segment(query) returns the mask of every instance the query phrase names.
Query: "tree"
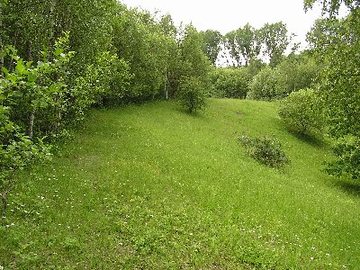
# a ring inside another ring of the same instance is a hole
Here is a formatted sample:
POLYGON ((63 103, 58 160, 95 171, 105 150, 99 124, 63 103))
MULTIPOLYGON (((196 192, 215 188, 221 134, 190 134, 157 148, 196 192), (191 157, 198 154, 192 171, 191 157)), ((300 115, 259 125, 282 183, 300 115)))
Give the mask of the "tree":
POLYGON ((205 92, 208 87, 208 82, 209 78, 208 76, 211 66, 210 62, 202 49, 202 37, 192 25, 189 25, 185 27, 184 35, 181 40, 179 45, 180 61, 180 65, 178 70, 179 86, 179 91, 178 96, 186 106, 190 113, 204 106, 205 98, 205 92))
POLYGON ((316 20, 313 26, 306 36, 306 39, 309 44, 311 49, 318 51, 321 53, 327 48, 333 44, 341 41, 341 33, 343 26, 342 21, 336 18, 322 18, 316 20))
POLYGON ((261 43, 259 39, 259 32, 249 24, 247 24, 242 28, 240 28, 234 31, 229 32, 226 36, 226 46, 229 51, 231 55, 235 60, 238 66, 243 65, 248 66, 251 61, 256 59, 260 53, 261 47, 261 43))
POLYGON ((281 61, 284 53, 290 43, 290 39, 288 35, 288 31, 286 25, 282 22, 278 22, 271 24, 267 23, 259 30, 260 40, 262 41, 264 48, 264 55, 268 57, 270 61, 270 65, 274 67, 281 61))
MULTIPOLYGON (((348 174, 354 178, 359 178, 359 166, 358 162, 353 162, 347 157, 359 152, 360 124, 360 58, 357 56, 360 49, 360 12, 359 8, 360 4, 359 0, 348 0, 346 1, 336 0, 328 1, 322 1, 323 5, 323 12, 332 17, 336 15, 341 4, 344 3, 348 7, 350 12, 347 18, 340 22, 342 26, 336 30, 338 30, 335 36, 325 36, 326 39, 331 41, 323 50, 324 57, 322 59, 326 65, 326 67, 321 74, 320 93, 326 116, 330 135, 339 142, 334 150, 337 157, 336 167, 337 175, 348 174), (342 149, 340 152, 335 149, 342 149)), ((313 0, 305 0, 305 7, 311 7, 317 1, 313 0)))
POLYGON ((210 61, 214 66, 216 65, 216 61, 218 57, 220 50, 221 50, 222 36, 220 32, 212 30, 207 30, 203 32, 199 32, 202 37, 203 41, 203 51, 208 57, 210 61))
POLYGON ((340 8, 342 4, 346 4, 344 5, 351 11, 353 11, 360 6, 360 1, 358 0, 304 0, 304 4, 305 10, 307 10, 313 8, 313 7, 316 2, 320 2, 322 4, 322 8, 323 12, 328 14, 332 17, 338 14, 340 8))

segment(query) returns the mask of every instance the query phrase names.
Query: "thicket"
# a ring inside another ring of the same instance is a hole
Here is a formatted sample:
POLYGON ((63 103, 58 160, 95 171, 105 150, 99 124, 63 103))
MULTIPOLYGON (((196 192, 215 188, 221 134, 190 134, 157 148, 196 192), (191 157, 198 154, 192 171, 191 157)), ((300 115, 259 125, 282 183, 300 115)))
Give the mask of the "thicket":
MULTIPOLYGON (((203 51, 203 38, 192 25, 181 29, 175 26, 170 16, 160 16, 156 17, 145 11, 130 9, 114 0, 47 1, 43 0, 31 1, 6 1, 0 0, 0 138, 1 142, 0 157, 0 193, 2 201, 2 213, 4 217, 8 195, 15 183, 15 174, 35 161, 49 157, 49 149, 53 140, 66 133, 69 126, 83 119, 88 109, 95 106, 107 106, 151 100, 157 98, 186 97, 189 89, 184 82, 189 81, 194 85, 206 85, 211 64, 203 51)), ((194 96, 203 96, 203 86, 190 89, 194 96)), ((190 110, 198 109, 197 105, 190 110)))
POLYGON ((244 67, 240 68, 220 68, 214 69, 210 74, 210 79, 212 87, 212 96, 223 98, 238 98, 242 99, 246 98, 247 94, 249 90, 249 85, 252 78, 247 68, 244 67))
MULTIPOLYGON (((320 73, 319 94, 323 107, 327 126, 329 130, 329 134, 336 143, 334 150, 336 161, 330 164, 329 172, 335 175, 348 175, 355 179, 359 179, 359 173, 360 167, 358 158, 360 150, 359 140, 360 136, 360 89, 359 85, 360 79, 360 57, 357 56, 360 49, 360 18, 359 1, 345 1, 344 3, 348 9, 349 15, 342 19, 336 19, 336 15, 342 1, 323 1, 323 9, 324 13, 328 14, 328 17, 317 21, 312 30, 309 34, 308 39, 312 46, 316 58, 318 62, 322 63, 324 67, 320 73)), ((310 8, 314 4, 315 0, 305 0, 306 6, 310 8)))
POLYGON ((252 80, 249 87, 248 98, 253 99, 266 100, 281 99, 298 90, 313 87, 317 82, 321 67, 309 53, 305 52, 299 55, 292 54, 287 57, 275 67, 268 66, 262 69, 252 80))

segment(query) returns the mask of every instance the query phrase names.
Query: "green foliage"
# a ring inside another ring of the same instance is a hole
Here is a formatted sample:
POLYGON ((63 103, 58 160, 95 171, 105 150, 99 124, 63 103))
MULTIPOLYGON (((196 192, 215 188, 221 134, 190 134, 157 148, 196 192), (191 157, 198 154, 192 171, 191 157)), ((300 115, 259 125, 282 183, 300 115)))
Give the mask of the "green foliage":
POLYGON ((122 59, 118 59, 117 56, 108 52, 102 52, 97 58, 96 62, 88 66, 87 67, 83 75, 76 78, 75 85, 70 94, 74 103, 72 105, 72 110, 71 114, 79 120, 83 118, 84 114, 91 105, 104 105, 119 104, 127 93, 127 87, 129 86, 132 76, 130 73, 128 64, 122 59))
POLYGON ((312 56, 305 53, 298 55, 291 55, 278 64, 276 68, 277 72, 276 76, 278 77, 277 81, 276 90, 277 96, 281 98, 287 96, 291 93, 297 91, 301 89, 310 88, 314 86, 318 80, 318 77, 322 67, 312 56))
POLYGON ((129 65, 129 71, 133 76, 129 86, 124 96, 124 101, 142 101, 162 96, 164 89, 168 84, 168 74, 176 68, 178 57, 178 49, 175 40, 176 29, 173 28, 171 17, 163 18, 159 23, 148 12, 135 10, 128 10, 124 7, 120 8, 113 22, 113 42, 117 55, 125 60, 129 65))
POLYGON ((338 42, 341 42, 341 32, 344 30, 342 20, 335 18, 322 18, 316 20, 313 26, 306 36, 306 39, 310 46, 313 51, 319 53, 318 57, 322 57, 324 52, 331 46, 338 42))
POLYGON ((278 79, 279 77, 277 73, 277 70, 268 66, 264 68, 255 76, 250 84, 250 90, 247 95, 247 98, 251 99, 268 100, 274 99, 278 97, 277 88, 278 83, 279 83, 278 79))
POLYGON ((279 110, 279 115, 282 120, 289 129, 296 132, 300 134, 306 135, 317 134, 321 132, 324 124, 321 106, 319 102, 318 93, 311 89, 304 89, 296 92, 291 93, 288 97, 281 101, 281 104, 279 110))
POLYGON ((184 34, 179 44, 180 48, 180 77, 196 77, 205 82, 208 80, 208 74, 211 68, 210 62, 205 54, 202 49, 202 36, 192 25, 188 25, 185 29, 184 34))
POLYGON ((45 145, 41 140, 35 143, 29 139, 29 137, 22 133, 20 128, 15 123, 10 120, 9 113, 9 108, 3 105, 4 98, 0 87, 0 141, 1 145, 0 150, 0 181, 1 217, 5 220, 8 201, 8 197, 15 185, 15 174, 36 162, 46 159, 50 156, 49 146, 45 145))
POLYGON ((8 50, 9 56, 16 65, 11 72, 3 67, 4 77, 0 82, 0 86, 5 96, 4 105, 10 107, 10 119, 16 122, 22 129, 27 131, 29 136, 32 138, 35 131, 41 134, 47 134, 57 130, 61 125, 63 120, 62 116, 67 110, 67 99, 68 89, 66 83, 66 77, 68 73, 68 64, 73 55, 73 52, 66 52, 66 45, 68 41, 68 35, 66 35, 56 43, 52 57, 53 61, 38 62, 35 67, 31 61, 27 62, 16 55, 16 50, 9 48, 8 50))
POLYGON ((353 136, 347 136, 338 140, 335 145, 333 149, 334 155, 335 153, 336 160, 328 164, 326 171, 330 174, 339 177, 343 175, 347 175, 354 179, 360 179, 360 138, 353 136))
POLYGON ((261 48, 262 46, 259 33, 259 30, 254 29, 250 24, 246 24, 244 27, 230 32, 226 34, 225 39, 225 45, 233 59, 235 60, 237 66, 243 65, 248 66, 250 62, 256 59, 260 54, 261 48))
POLYGON ((304 0, 304 4, 305 10, 313 8, 313 7, 316 2, 320 2, 321 5, 322 3, 322 8, 323 12, 330 14, 332 16, 337 15, 342 4, 345 4, 347 8, 353 10, 359 7, 360 6, 360 2, 357 0, 308 0, 304 0))
POLYGON ((320 89, 322 98, 325 105, 325 110, 330 128, 330 134, 337 138, 348 135, 360 136, 360 125, 359 121, 360 117, 360 90, 359 86, 360 76, 360 58, 356 57, 360 48, 360 40, 359 38, 360 28, 357 23, 360 18, 359 12, 350 16, 345 23, 349 30, 342 34, 344 42, 338 43, 328 48, 326 55, 326 61, 327 65, 322 73, 320 89))
POLYGON ((179 98, 179 100, 184 109, 185 109, 190 113, 194 113, 199 110, 204 109, 204 108, 206 104, 206 100, 205 87, 203 83, 197 79, 193 77, 191 78, 187 78, 182 81, 180 85, 179 98))
POLYGON ((285 153, 282 149, 282 145, 277 139, 270 137, 266 136, 262 137, 250 137, 246 135, 242 135, 239 139, 241 143, 246 149, 247 153, 253 158, 259 162, 267 166, 275 168, 280 168, 289 163, 289 159, 287 157, 285 153))
MULTIPOLYGON (((326 66, 321 74, 320 89, 320 93, 330 134, 338 143, 334 150, 335 156, 339 159, 331 165, 329 172, 336 175, 347 173, 354 178, 358 178, 359 165, 357 160, 358 156, 359 148, 358 144, 360 136, 360 90, 359 86, 360 78, 360 58, 357 56, 360 49, 360 20, 359 1, 355 0, 348 0, 344 1, 336 0, 331 1, 323 1, 323 11, 328 14, 331 19, 318 22, 314 27, 311 37, 315 37, 317 48, 321 53, 316 56, 324 62, 326 66), (345 3, 349 10, 349 14, 345 19, 339 20, 331 18, 338 13, 341 3, 345 3)), ((305 6, 311 8, 316 1, 314 0, 305 1, 305 6)))
POLYGON ((184 34, 179 45, 179 61, 177 70, 175 72, 179 85, 177 96, 185 109, 190 113, 195 112, 200 109, 204 108, 206 99, 206 92, 208 85, 208 75, 211 68, 210 62, 202 49, 202 37, 192 25, 188 25, 185 29, 184 34))
POLYGON ((267 66, 255 75, 250 85, 250 89, 248 97, 252 99, 262 99, 267 100, 284 98, 293 92, 303 89, 311 87, 318 81, 318 77, 322 66, 318 64, 312 56, 305 53, 298 55, 290 55, 286 58, 274 68, 267 66))
POLYGON ((210 74, 210 79, 212 83, 213 89, 213 95, 217 97, 236 98, 246 98, 247 93, 249 90, 249 85, 251 80, 251 76, 246 68, 218 68, 213 70, 210 74))
POLYGON ((288 32, 286 24, 282 22, 272 23, 273 24, 266 23, 259 31, 259 39, 264 45, 264 53, 268 58, 270 62, 270 66, 274 67, 281 62, 284 53, 286 49, 290 43, 290 37, 288 36, 288 32))
POLYGON ((207 30, 203 32, 199 32, 202 37, 203 41, 203 52, 205 53, 212 64, 214 66, 216 65, 216 61, 221 50, 221 45, 223 38, 220 32, 212 30, 207 30))

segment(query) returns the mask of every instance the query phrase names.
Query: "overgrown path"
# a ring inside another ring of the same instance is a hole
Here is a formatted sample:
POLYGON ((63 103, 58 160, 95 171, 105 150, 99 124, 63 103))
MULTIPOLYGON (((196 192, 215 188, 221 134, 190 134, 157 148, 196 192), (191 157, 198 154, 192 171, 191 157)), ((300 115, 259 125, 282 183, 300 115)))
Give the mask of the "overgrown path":
POLYGON ((358 249, 360 245, 360 208, 359 185, 330 178, 321 171, 322 163, 330 158, 328 148, 319 142, 302 140, 287 132, 277 118, 275 103, 229 100, 211 100, 208 111, 195 117, 179 111, 175 104, 162 102, 104 111, 94 111, 83 128, 76 133, 73 141, 64 146, 50 164, 38 167, 22 176, 21 185, 12 196, 9 211, 10 227, 0 229, 0 264, 7 269, 251 269, 255 268, 298 269, 354 269, 360 265, 358 249), (251 135, 272 135, 280 140, 291 161, 290 165, 281 171, 262 166, 247 156, 237 139, 243 133, 251 135))

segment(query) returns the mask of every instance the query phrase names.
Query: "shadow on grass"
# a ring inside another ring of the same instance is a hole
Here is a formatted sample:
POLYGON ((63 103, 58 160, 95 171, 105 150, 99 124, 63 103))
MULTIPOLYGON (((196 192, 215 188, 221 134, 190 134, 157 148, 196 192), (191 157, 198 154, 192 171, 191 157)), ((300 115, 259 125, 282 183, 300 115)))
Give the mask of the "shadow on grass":
POLYGON ((360 181, 357 182, 348 180, 338 180, 334 183, 335 187, 336 187, 340 189, 346 193, 354 197, 360 198, 360 181))
POLYGON ((299 140, 305 143, 309 144, 314 147, 318 148, 322 148, 327 146, 327 144, 323 137, 320 135, 316 135, 300 134, 294 131, 289 130, 289 133, 293 136, 297 138, 299 140))

